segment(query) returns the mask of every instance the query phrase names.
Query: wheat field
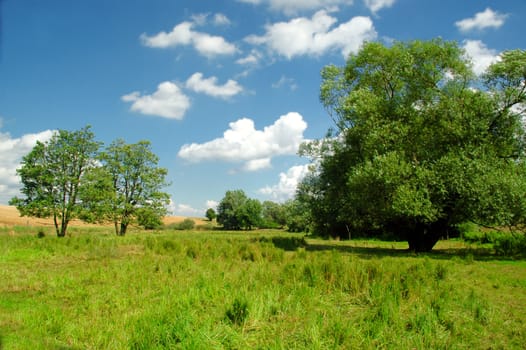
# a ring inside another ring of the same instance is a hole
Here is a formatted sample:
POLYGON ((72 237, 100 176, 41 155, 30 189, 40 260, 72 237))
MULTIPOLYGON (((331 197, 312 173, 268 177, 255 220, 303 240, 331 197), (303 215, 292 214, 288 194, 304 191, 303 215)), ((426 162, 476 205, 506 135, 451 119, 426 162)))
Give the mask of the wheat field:
MULTIPOLYGON (((14 206, 0 205, 0 226, 53 226, 53 222, 52 218, 42 218, 22 217, 14 206)), ((168 225, 182 221, 187 217, 181 216, 168 216, 163 219, 164 224, 168 225)), ((101 225, 88 224, 79 220, 73 220, 70 224, 70 226, 99 226, 101 225)), ((205 223, 206 219, 200 218, 191 218, 198 224, 205 223)))

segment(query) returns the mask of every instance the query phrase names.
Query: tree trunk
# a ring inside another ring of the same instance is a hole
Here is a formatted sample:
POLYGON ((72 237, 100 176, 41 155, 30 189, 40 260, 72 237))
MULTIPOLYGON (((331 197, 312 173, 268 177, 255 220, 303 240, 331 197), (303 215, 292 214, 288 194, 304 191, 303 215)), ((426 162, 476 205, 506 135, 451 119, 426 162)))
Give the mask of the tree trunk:
POLYGON ((126 233, 128 224, 123 222, 122 221, 120 227, 120 231, 119 235, 121 236, 124 236, 126 233))
POLYGON ((67 220, 64 218, 63 217, 61 221, 60 234, 57 236, 61 237, 65 237, 67 232, 68 220, 67 220))
POLYGON ((424 224, 420 223, 416 224, 414 228, 408 235, 409 250, 415 252, 430 252, 435 245, 443 234, 447 233, 447 224, 445 220, 441 220, 430 224, 424 224))
POLYGON ((420 233, 421 234, 415 234, 408 237, 409 250, 415 252, 430 252, 434 246, 438 242, 440 235, 432 233, 428 233, 424 234, 420 233))
POLYGON ((56 212, 54 212, 53 215, 53 220, 57 236, 57 237, 61 237, 59 226, 58 224, 56 212))

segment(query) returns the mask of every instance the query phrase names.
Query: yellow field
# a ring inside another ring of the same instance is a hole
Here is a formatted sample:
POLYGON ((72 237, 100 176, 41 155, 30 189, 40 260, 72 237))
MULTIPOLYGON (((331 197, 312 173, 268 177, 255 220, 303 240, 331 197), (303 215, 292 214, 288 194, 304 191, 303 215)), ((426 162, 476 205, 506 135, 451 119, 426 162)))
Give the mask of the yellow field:
MULTIPOLYGON (((19 213, 16 208, 12 206, 0 205, 0 225, 9 226, 19 225, 22 226, 53 226, 52 218, 45 219, 37 218, 25 217, 21 217, 19 213)), ((168 216, 163 220, 166 225, 183 221, 186 217, 176 216, 168 216)), ((79 220, 74 220, 69 224, 72 226, 101 226, 99 225, 93 225, 85 223, 79 220)), ((204 223, 204 220, 199 218, 193 218, 196 224, 200 224, 204 223)))

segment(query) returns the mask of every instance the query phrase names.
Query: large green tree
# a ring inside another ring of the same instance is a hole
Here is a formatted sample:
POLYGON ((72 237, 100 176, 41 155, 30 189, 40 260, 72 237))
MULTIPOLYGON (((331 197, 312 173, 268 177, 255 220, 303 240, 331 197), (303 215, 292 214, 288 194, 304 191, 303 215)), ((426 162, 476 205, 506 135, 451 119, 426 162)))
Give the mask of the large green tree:
POLYGON ((94 135, 89 126, 80 130, 71 132, 64 130, 58 130, 47 143, 37 142, 36 146, 23 158, 21 166, 16 172, 21 178, 23 198, 15 197, 9 203, 16 206, 22 216, 47 217, 52 217, 56 231, 58 237, 66 236, 68 225, 71 220, 78 216, 80 209, 79 193, 82 189, 83 183, 83 178, 87 171, 95 165, 94 158, 99 148, 99 143, 94 140, 94 135))
POLYGON ((327 66, 322 73, 321 99, 337 127, 326 139, 305 147, 303 152, 317 159, 318 169, 299 186, 297 198, 307 204, 313 217, 315 229, 320 234, 346 237, 352 231, 374 235, 388 233, 407 240, 412 251, 429 251, 440 237, 452 232, 457 224, 468 220, 487 225, 516 225, 524 223, 525 214, 526 174, 524 160, 524 115, 526 67, 526 51, 516 50, 503 53, 500 60, 491 66, 483 77, 477 77, 472 73, 471 64, 458 44, 437 39, 429 41, 398 42, 389 47, 376 43, 366 43, 359 52, 350 56, 345 67, 327 66))
POLYGON ((262 206, 259 200, 248 198, 243 190, 233 190, 226 192, 224 197, 218 205, 217 218, 217 222, 226 229, 231 230, 238 230, 245 229, 249 230, 260 225, 261 224, 262 206))
POLYGON ((159 225, 162 217, 167 213, 166 206, 169 202, 169 195, 161 190, 167 185, 165 178, 167 174, 167 170, 158 166, 158 157, 152 152, 150 141, 140 141, 134 144, 128 144, 119 138, 108 146, 98 157, 101 165, 89 173, 86 179, 87 184, 84 188, 82 195, 84 206, 85 219, 89 221, 112 222, 117 235, 125 235, 130 224, 137 223, 149 228, 159 225))

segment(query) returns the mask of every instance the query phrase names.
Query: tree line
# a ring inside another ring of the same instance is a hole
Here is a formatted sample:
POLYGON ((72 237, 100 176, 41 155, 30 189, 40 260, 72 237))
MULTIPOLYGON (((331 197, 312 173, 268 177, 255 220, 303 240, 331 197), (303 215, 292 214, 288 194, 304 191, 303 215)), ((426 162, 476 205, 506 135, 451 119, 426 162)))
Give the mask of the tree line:
POLYGON ((243 190, 237 190, 230 190, 226 192, 224 197, 220 202, 217 208, 217 212, 213 208, 209 208, 206 212, 206 217, 211 221, 216 219, 218 224, 227 230, 251 230, 255 228, 278 229, 286 229, 292 232, 304 232, 308 231, 308 218, 301 214, 298 201, 290 200, 284 203, 278 203, 271 201, 261 201, 248 197, 243 190))

